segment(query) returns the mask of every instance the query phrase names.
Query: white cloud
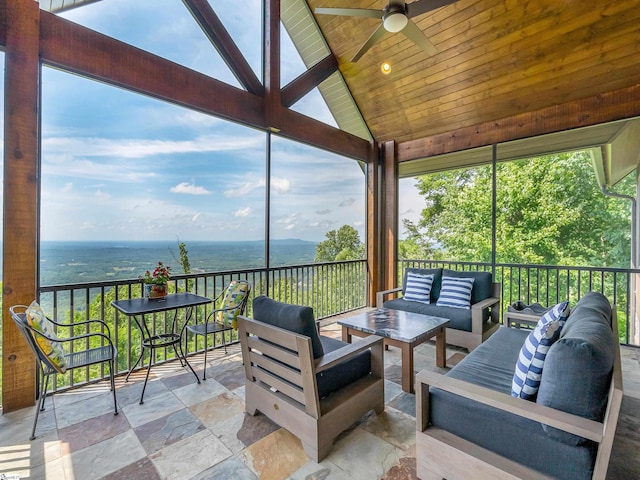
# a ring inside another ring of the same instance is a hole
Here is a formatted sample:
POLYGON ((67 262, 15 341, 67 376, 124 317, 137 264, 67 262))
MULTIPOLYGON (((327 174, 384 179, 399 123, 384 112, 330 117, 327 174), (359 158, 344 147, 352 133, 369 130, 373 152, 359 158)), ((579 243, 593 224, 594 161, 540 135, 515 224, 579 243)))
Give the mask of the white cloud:
POLYGON ((196 222, 199 218, 201 216, 201 212, 199 212, 194 215, 193 216, 191 220, 192 222, 196 222))
POLYGON ((237 217, 245 217, 249 216, 252 212, 252 208, 250 207, 245 207, 247 208, 237 210, 234 212, 234 216, 237 217))
POLYGON ((186 182, 183 182, 173 187, 169 190, 173 193, 177 193, 193 195, 209 195, 213 193, 202 186, 197 186, 194 184, 190 184, 186 182))
MULTIPOLYGON (((251 182, 247 182, 237 188, 232 188, 224 191, 224 196, 231 198, 236 198, 245 196, 257 189, 264 188, 266 183, 264 178, 259 179, 259 180, 251 182)), ((290 189, 290 184, 289 179, 277 177, 272 177, 271 183, 272 190, 279 194, 287 193, 290 189)))
POLYGON ((276 193, 283 194, 288 192, 290 188, 290 184, 289 179, 276 177, 271 177, 271 187, 276 193))
POLYGON ((353 205, 355 203, 355 199, 353 198, 348 198, 339 203, 340 208, 341 207, 345 207, 353 205))

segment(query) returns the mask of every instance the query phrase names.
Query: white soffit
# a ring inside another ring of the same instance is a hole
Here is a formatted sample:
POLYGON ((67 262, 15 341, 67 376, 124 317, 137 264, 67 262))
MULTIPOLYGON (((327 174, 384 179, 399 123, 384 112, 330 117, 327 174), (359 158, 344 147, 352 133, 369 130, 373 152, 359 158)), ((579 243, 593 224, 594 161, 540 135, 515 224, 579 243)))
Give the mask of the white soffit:
MULTIPOLYGON (((305 0, 281 0, 281 20, 293 43, 300 55, 306 67, 310 68, 331 53, 321 32, 305 0)), ((369 130, 340 72, 338 70, 318 86, 320 92, 338 126, 342 130, 369 141, 373 140, 369 130)))
MULTIPOLYGON (((594 148, 600 148, 610 143, 624 130, 628 123, 640 121, 625 120, 600 125, 581 128, 497 144, 497 161, 501 162, 557 153, 594 148)), ((400 178, 412 177, 423 174, 433 173, 439 171, 470 167, 488 164, 492 162, 492 145, 473 149, 461 151, 420 159, 408 161, 400 163, 398 169, 400 178)), ((627 160, 626 165, 627 171, 620 179, 630 172, 627 160)), ((639 152, 635 150, 636 157, 639 152)))
POLYGON ((55 13, 92 3, 94 3, 101 0, 39 0, 40 8, 47 11, 55 13))

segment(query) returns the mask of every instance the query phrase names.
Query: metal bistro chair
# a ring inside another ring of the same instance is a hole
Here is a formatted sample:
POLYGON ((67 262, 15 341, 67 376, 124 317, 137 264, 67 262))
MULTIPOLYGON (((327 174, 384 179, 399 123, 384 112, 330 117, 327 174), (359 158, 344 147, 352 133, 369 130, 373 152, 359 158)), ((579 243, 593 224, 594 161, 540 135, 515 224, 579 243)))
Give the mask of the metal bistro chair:
POLYGON ((91 320, 65 324, 55 322, 46 317, 41 307, 34 302, 28 307, 24 305, 16 305, 9 308, 13 320, 20 330, 35 355, 40 381, 38 393, 39 399, 30 439, 35 439, 35 433, 39 412, 44 410, 44 404, 50 375, 57 373, 63 374, 68 370, 104 362, 109 363, 111 388, 114 402, 114 415, 118 414, 115 385, 114 379, 117 351, 110 338, 110 331, 107 324, 99 320, 91 320), (73 327, 91 324, 100 324, 106 333, 91 332, 59 339, 51 330, 54 326, 68 328, 73 334, 73 327), (80 339, 99 339, 105 342, 103 346, 67 353, 63 350, 61 344, 75 341, 80 339))
POLYGON ((190 332, 196 335, 204 336, 204 355, 203 380, 206 380, 207 350, 208 352, 207 340, 208 336, 221 332, 225 353, 227 353, 226 346, 225 332, 237 329, 237 315, 244 315, 251 288, 249 282, 242 280, 233 280, 214 300, 214 310, 209 313, 202 324, 187 325, 186 329, 190 332))

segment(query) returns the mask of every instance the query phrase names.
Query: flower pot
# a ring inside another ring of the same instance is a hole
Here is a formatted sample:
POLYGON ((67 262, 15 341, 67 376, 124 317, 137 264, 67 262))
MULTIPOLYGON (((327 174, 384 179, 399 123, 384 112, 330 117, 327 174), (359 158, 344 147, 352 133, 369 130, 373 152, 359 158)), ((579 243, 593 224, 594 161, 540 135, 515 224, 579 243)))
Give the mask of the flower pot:
POLYGON ((153 300, 161 299, 167 295, 168 291, 168 286, 165 282, 160 284, 145 284, 145 295, 148 299, 153 300))

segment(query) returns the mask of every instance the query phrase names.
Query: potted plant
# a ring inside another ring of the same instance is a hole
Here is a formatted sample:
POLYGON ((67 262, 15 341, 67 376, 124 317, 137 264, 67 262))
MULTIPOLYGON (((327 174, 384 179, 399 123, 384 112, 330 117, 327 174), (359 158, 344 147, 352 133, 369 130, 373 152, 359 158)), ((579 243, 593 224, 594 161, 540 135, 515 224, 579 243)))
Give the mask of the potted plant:
POLYGON ((144 284, 145 292, 145 296, 150 299, 157 299, 165 297, 168 292, 168 282, 170 278, 170 273, 171 267, 163 264, 160 260, 152 273, 148 269, 143 276, 139 277, 144 284))

